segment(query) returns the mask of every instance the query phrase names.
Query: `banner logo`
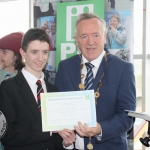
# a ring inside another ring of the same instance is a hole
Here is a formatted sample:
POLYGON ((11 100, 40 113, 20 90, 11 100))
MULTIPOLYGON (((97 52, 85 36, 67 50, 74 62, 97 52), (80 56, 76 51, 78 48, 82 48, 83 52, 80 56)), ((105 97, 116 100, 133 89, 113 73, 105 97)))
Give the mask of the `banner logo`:
POLYGON ((94 12, 94 4, 84 4, 86 5, 81 5, 67 6, 66 11, 66 15, 67 13, 66 18, 66 32, 67 30, 66 35, 66 41, 74 41, 74 35, 75 23, 78 15, 82 13, 89 12, 94 12))

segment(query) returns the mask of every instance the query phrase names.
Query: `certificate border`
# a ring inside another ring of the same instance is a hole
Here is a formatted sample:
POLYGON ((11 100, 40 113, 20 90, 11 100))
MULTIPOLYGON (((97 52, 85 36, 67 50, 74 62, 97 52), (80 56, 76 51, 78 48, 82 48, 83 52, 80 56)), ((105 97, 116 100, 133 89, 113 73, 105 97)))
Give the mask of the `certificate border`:
MULTIPOLYGON (((64 125, 62 126, 49 126, 48 123, 47 118, 47 114, 46 99, 49 97, 60 97, 68 95, 68 96, 79 95, 84 95, 89 96, 91 109, 91 123, 86 124, 90 127, 95 127, 96 125, 96 110, 95 105, 94 90, 86 90, 84 91, 77 91, 63 92, 59 92, 45 93, 41 93, 41 108, 42 124, 42 128, 43 132, 52 131, 60 130, 64 129, 64 125)), ((67 125, 69 126, 65 126, 65 128, 70 129, 74 129, 72 125, 67 125)))

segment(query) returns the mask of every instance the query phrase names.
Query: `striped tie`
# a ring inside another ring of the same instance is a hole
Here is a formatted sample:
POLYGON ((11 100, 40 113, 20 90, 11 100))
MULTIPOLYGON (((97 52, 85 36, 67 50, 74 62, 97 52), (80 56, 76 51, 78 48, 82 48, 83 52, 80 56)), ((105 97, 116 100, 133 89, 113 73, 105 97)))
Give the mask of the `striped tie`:
POLYGON ((86 78, 84 82, 85 87, 84 90, 86 90, 90 89, 91 85, 92 87, 93 81, 94 80, 92 68, 95 66, 93 65, 92 64, 88 62, 89 63, 85 63, 87 69, 87 73, 86 78))
POLYGON ((41 81, 39 79, 36 83, 38 87, 37 88, 37 103, 39 111, 41 112, 41 106, 40 93, 44 93, 44 91, 42 87, 41 81))

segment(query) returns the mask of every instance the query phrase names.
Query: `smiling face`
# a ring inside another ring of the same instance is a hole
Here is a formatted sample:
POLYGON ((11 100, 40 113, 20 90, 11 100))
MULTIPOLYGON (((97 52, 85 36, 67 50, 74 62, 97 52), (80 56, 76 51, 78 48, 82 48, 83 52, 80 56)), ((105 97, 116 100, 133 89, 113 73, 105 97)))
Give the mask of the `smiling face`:
POLYGON ((49 51, 49 44, 46 42, 41 41, 37 40, 33 41, 32 40, 29 44, 27 49, 26 52, 21 49, 20 52, 22 56, 25 60, 25 70, 26 70, 38 78, 40 77, 42 70, 44 67, 48 59, 49 51))
POLYGON ((76 31, 77 33, 75 37, 77 48, 78 46, 81 52, 88 61, 91 61, 99 57, 102 52, 103 52, 105 43, 106 43, 106 35, 103 31, 101 21, 96 18, 91 18, 93 19, 88 19, 80 21, 77 26, 76 31))
POLYGON ((115 29, 119 24, 119 20, 118 22, 117 18, 113 17, 110 19, 110 26, 114 27, 115 29))

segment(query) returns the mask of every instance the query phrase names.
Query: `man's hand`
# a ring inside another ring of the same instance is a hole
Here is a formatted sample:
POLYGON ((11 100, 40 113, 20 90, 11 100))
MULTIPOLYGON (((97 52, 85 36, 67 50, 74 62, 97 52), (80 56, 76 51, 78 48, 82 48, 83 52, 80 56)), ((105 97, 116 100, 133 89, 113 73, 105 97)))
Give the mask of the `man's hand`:
POLYGON ((74 132, 74 130, 71 130, 65 129, 63 130, 62 130, 58 132, 59 134, 63 139, 63 145, 66 147, 71 146, 69 145, 73 144, 74 141, 75 143, 76 137, 76 136, 74 132))
POLYGON ((83 136, 90 137, 101 134, 101 127, 99 123, 98 122, 96 127, 91 127, 91 128, 87 126, 87 124, 82 125, 82 123, 80 122, 78 122, 78 127, 76 126, 74 127, 76 131, 79 135, 83 137, 83 136))

